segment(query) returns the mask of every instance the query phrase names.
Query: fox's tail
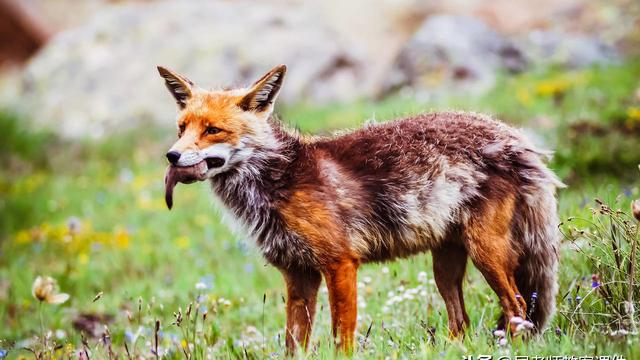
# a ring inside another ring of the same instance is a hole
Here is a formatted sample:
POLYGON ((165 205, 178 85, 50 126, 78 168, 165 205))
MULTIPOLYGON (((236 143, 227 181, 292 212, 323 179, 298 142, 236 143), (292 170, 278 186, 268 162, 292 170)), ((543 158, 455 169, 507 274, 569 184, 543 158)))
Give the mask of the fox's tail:
POLYGON ((522 251, 516 276, 517 286, 527 304, 527 319, 534 323, 536 331, 542 331, 555 311, 556 297, 558 290, 557 275, 559 256, 559 246, 561 235, 558 227, 559 223, 555 195, 556 188, 565 186, 542 162, 538 153, 521 154, 521 160, 524 166, 520 173, 525 183, 514 219, 513 230, 517 238, 521 241, 522 251))

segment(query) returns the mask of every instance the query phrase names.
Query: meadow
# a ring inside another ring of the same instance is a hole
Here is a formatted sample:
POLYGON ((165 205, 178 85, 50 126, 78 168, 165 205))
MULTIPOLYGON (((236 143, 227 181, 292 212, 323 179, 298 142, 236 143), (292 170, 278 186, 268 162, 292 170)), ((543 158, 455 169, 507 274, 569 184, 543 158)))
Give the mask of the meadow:
MULTIPOLYGON (((278 271, 265 263, 250 240, 225 226, 205 183, 177 186, 173 211, 166 208, 163 197, 164 154, 176 135, 172 129, 149 126, 99 140, 69 141, 30 127, 27 120, 4 110, 0 122, 0 358, 257 358, 284 358, 284 284, 278 271), (37 276, 52 276, 70 300, 58 305, 38 301, 32 294, 32 285, 37 276)), ((499 310, 496 297, 473 266, 469 265, 465 285, 465 297, 472 324, 465 339, 448 339, 446 311, 434 283, 429 253, 392 263, 364 265, 359 273, 358 326, 356 358, 431 358, 454 359, 485 354, 500 356, 619 356, 629 359, 640 359, 640 340, 629 312, 629 297, 640 308, 640 286, 640 270, 629 280, 630 267, 640 267, 640 260, 632 262, 631 247, 638 238, 638 224, 630 214, 630 201, 640 197, 640 60, 631 60, 618 65, 574 71, 542 70, 504 78, 486 95, 451 95, 418 100, 414 97, 392 96, 384 100, 315 106, 303 104, 277 109, 282 122, 305 133, 327 134, 340 129, 357 127, 368 121, 383 121, 420 112, 450 109, 486 112, 523 129, 539 143, 556 151, 550 165, 569 186, 558 192, 563 240, 557 315, 544 333, 531 339, 517 338, 501 346, 492 333, 499 310)), ((300 358, 329 359, 340 357, 332 342, 327 292, 322 286, 309 352, 297 354, 300 358)))

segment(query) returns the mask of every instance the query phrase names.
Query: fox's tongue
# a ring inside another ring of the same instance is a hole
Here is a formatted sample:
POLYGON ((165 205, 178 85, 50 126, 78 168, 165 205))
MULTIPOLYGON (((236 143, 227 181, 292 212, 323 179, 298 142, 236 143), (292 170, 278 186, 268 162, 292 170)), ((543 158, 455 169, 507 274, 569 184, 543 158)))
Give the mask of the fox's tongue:
POLYGON ((200 180, 204 180, 206 177, 206 173, 208 169, 205 161, 200 162, 200 163, 187 167, 168 166, 165 175, 165 200, 168 208, 171 209, 173 204, 173 191, 178 182, 188 184, 200 180))

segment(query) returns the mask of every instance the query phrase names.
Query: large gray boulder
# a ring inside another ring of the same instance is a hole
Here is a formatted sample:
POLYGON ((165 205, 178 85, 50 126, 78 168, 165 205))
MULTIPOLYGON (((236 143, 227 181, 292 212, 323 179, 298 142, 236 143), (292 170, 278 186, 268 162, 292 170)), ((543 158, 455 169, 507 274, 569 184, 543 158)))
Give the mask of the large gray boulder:
POLYGON ((386 85, 387 90, 404 86, 423 91, 430 92, 439 89, 449 89, 453 86, 466 88, 470 90, 479 91, 491 88, 498 73, 504 70, 514 72, 523 70, 527 65, 525 57, 514 41, 497 32, 478 19, 467 16, 449 15, 430 16, 405 45, 398 57, 391 76, 386 85))
POLYGON ((510 37, 499 33, 478 19, 467 16, 453 15, 440 15, 427 18, 413 36, 402 49, 385 84, 385 92, 402 87, 427 96, 454 89, 480 92, 492 87, 500 74, 520 72, 533 67, 559 66, 565 68, 575 68, 615 62, 619 57, 615 48, 596 37, 549 31, 534 30, 524 35, 510 37))

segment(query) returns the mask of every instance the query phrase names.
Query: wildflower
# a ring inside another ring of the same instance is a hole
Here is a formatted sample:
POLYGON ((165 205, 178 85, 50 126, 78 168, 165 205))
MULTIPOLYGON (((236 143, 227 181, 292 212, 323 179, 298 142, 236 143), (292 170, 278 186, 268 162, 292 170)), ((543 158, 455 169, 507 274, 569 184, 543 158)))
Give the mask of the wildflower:
POLYGON ((197 290, 206 290, 208 287, 204 282, 200 281, 199 282, 195 284, 196 291, 197 290))
POLYGON ((366 276, 363 278, 363 282, 366 284, 368 284, 372 282, 372 278, 370 276, 366 276))
POLYGON ((67 224, 68 232, 71 235, 75 235, 79 233, 81 229, 81 220, 76 217, 71 217, 67 220, 67 224))
POLYGON ((628 335, 628 331, 624 329, 619 329, 621 330, 615 330, 613 331, 609 334, 611 338, 618 340, 624 338, 628 335))
POLYGON ((5 359, 8 355, 8 350, 2 349, 0 349, 0 359, 5 359))
POLYGON ((629 107, 627 110, 627 115, 629 122, 630 123, 631 123, 635 121, 640 121, 640 107, 629 107))
POLYGON ((184 249, 190 246, 190 241, 188 237, 184 236, 179 236, 175 241, 176 246, 180 249, 184 249))
POLYGON ((635 219, 639 221, 640 221, 640 200, 636 200, 632 202, 632 213, 635 219))
POLYGON ((44 277, 38 276, 34 282, 32 288, 32 294, 38 301, 42 302, 46 302, 50 304, 60 304, 65 302, 69 299, 69 295, 64 293, 56 293, 56 282, 53 278, 49 277, 44 277))
POLYGON ((114 241, 117 247, 121 249, 125 249, 129 247, 130 237, 128 231, 127 231, 123 229, 119 229, 115 231, 114 237, 114 241))
POLYGON ((421 271, 418 275, 418 281, 422 283, 426 283, 427 281, 427 273, 423 271, 421 271))
POLYGON ((599 278, 597 274, 592 274, 592 282, 591 287, 594 289, 600 287, 600 285, 599 278))
POLYGON ((388 274, 389 272, 389 268, 385 266, 385 268, 384 266, 381 270, 383 274, 388 274))

